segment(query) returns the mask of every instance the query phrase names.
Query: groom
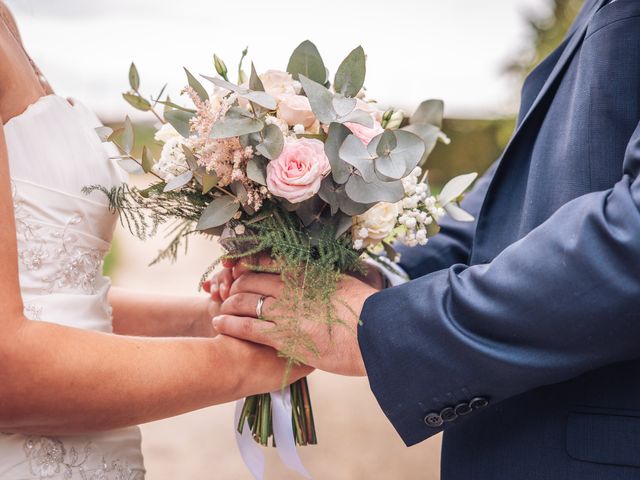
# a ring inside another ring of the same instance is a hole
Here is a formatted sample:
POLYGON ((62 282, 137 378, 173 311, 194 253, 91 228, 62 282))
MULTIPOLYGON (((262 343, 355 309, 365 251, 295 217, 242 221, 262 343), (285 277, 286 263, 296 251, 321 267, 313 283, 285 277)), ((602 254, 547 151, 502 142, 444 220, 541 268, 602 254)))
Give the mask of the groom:
MULTIPOLYGON (((321 358, 308 358, 312 366, 341 374, 367 374, 372 388, 384 412, 408 446, 444 430, 442 480, 640 480, 640 177, 640 0, 588 0, 564 42, 526 80, 517 130, 504 154, 467 197, 462 206, 478 218, 474 225, 444 222, 442 232, 426 248, 404 249, 400 266, 415 280, 403 285, 378 292, 376 288, 352 278, 344 279, 336 295, 336 304, 345 303, 362 315, 357 338, 344 329, 334 329, 332 337, 309 321, 301 320, 322 351, 321 358)), ((267 333, 274 325, 254 319, 258 298, 267 295, 266 311, 283 290, 278 275, 246 273, 235 281, 215 327, 223 333, 277 346, 276 337, 267 333)))

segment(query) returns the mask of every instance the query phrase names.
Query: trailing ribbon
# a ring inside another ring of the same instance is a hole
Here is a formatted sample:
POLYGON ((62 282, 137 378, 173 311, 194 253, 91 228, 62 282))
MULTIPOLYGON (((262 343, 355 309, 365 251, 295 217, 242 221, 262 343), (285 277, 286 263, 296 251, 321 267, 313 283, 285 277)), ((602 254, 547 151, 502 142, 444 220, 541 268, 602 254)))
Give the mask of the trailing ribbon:
MULTIPOLYGON (((276 447, 279 457, 284 465, 308 479, 312 478, 302 463, 297 451, 295 443, 292 422, 292 409, 290 387, 283 391, 271 392, 271 398, 273 430, 276 447)), ((256 480, 264 480, 265 461, 264 453, 253 439, 249 425, 246 421, 241 435, 236 429, 236 441, 243 461, 256 480)), ((237 427, 242 410, 243 401, 239 401, 236 405, 235 421, 234 425, 237 427)))

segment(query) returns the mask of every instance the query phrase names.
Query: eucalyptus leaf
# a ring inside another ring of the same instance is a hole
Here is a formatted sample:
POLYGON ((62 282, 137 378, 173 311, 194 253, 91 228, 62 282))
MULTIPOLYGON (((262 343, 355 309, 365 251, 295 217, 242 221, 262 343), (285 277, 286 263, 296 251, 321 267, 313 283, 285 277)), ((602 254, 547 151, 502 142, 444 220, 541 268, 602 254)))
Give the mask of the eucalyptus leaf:
POLYGON ((390 175, 382 169, 384 168, 379 166, 379 162, 376 160, 376 169, 384 175, 393 179, 397 179, 402 178, 410 174, 421 161, 425 153, 425 145, 421 138, 416 135, 406 131, 399 130, 393 132, 397 142, 397 146, 389 153, 389 157, 393 165, 393 171, 396 172, 396 163, 399 171, 401 165, 404 169, 400 176, 394 175, 390 175))
POLYGON ((122 95, 125 101, 135 108, 142 111, 149 111, 152 107, 149 101, 136 94, 127 93, 123 93, 122 95))
POLYGON ((364 179, 365 182, 372 182, 376 180, 374 165, 373 159, 367 150, 366 146, 356 136, 351 134, 343 142, 339 150, 339 157, 344 161, 356 168, 360 174, 364 179))
POLYGON ((345 186, 336 184, 331 177, 327 177, 322 182, 320 190, 318 194, 321 199, 330 205, 332 215, 336 215, 340 211, 351 217, 362 214, 371 208, 372 204, 361 204, 354 201, 349 198, 345 190, 345 186))
POLYGON ((325 152, 330 163, 333 179, 339 184, 345 184, 351 174, 351 166, 341 159, 339 154, 340 148, 348 136, 351 135, 351 131, 344 125, 337 123, 331 123, 328 132, 328 136, 324 144, 325 152))
POLYGON ((264 122, 258 119, 238 116, 227 116, 215 123, 212 128, 210 134, 210 138, 217 139, 236 137, 260 131, 264 128, 264 122))
POLYGON ((284 137, 282 132, 278 126, 273 124, 271 124, 266 126, 262 132, 264 139, 256 148, 258 152, 269 160, 273 160, 279 157, 282 152, 284 145, 284 137))
POLYGON ((326 88, 320 84, 303 75, 300 75, 300 81, 305 93, 309 100, 313 112, 318 120, 323 123, 330 123, 336 119, 337 115, 333 106, 333 94, 326 88))
POLYGON ((140 86, 140 77, 137 68, 133 62, 132 62, 129 69, 129 83, 131 87, 134 91, 138 90, 140 86))
POLYGON ((203 102, 209 100, 209 96, 207 92, 201 83, 190 73, 188 69, 183 67, 188 80, 189 86, 195 91, 198 96, 203 102))
POLYGON ((194 117, 193 113, 182 111, 184 110, 172 109, 165 112, 164 116, 166 121, 172 125, 183 137, 188 138, 190 135, 190 120, 194 117))
MULTIPOLYGON (((398 143, 397 139, 393 131, 389 130, 385 130, 379 137, 378 141, 375 143, 375 147, 374 152, 379 156, 387 155, 393 151, 397 147, 398 143)), ((374 142, 372 141, 368 146, 369 151, 371 154, 374 142)))
POLYGON ((251 74, 249 82, 249 88, 254 91, 262 92, 266 91, 265 90, 264 86, 257 72, 252 61, 251 68, 251 74))
POLYGON ((277 107, 277 102, 275 98, 269 94, 265 92, 259 91, 238 91, 238 96, 246 99, 261 106, 262 107, 268 110, 275 110, 277 107))
POLYGON ((347 233, 352 227, 353 223, 352 215, 340 214, 335 216, 333 220, 335 225, 335 237, 336 239, 340 238, 343 234, 347 233))
POLYGON ((143 174, 144 172, 143 168, 135 161, 129 158, 124 158, 117 161, 118 164, 122 169, 131 174, 143 174))
POLYGON ((405 194, 403 185, 401 181, 387 182, 376 181, 369 183, 364 180, 360 175, 352 175, 346 185, 345 190, 349 198, 355 202, 363 204, 369 204, 379 202, 385 202, 394 203, 403 199, 405 194))
POLYGON ((383 248, 387 257, 390 261, 395 263, 397 262, 399 258, 399 254, 398 253, 392 245, 387 242, 382 242, 383 248))
POLYGON ((182 150, 185 156, 188 165, 191 170, 194 171, 198 169, 199 167, 197 160, 197 159, 190 148, 185 145, 182 145, 182 150))
POLYGON ((340 95, 336 95, 332 101, 332 105, 336 113, 340 117, 345 117, 353 112, 357 104, 357 100, 354 98, 348 98, 340 95))
POLYGON ((251 180, 261 185, 266 186, 266 162, 260 157, 253 157, 248 161, 247 166, 247 177, 251 180))
POLYGON ((437 144, 438 138, 441 130, 437 127, 433 125, 429 124, 412 124, 403 128, 402 130, 410 132, 418 136, 422 139, 425 144, 425 155, 427 156, 431 154, 437 144))
POLYGON ((204 173, 202 181, 202 193, 205 194, 209 193, 212 189, 216 187, 218 183, 218 177, 214 174, 204 173))
POLYGON ((150 152, 145 145, 142 151, 142 155, 141 159, 142 167, 145 173, 151 172, 155 164, 155 160, 150 152))
POLYGON ((449 203, 443 207, 449 216, 454 220, 462 222, 471 222, 475 220, 473 216, 454 203, 449 203))
POLYGON ((374 124, 373 119, 370 113, 364 111, 359 109, 352 110, 352 112, 345 116, 341 117, 336 120, 341 123, 355 123, 359 124, 368 128, 373 128, 374 124))
POLYGON ((321 56, 316 46, 307 39, 299 45, 294 51, 291 56, 286 70, 297 80, 302 76, 304 76, 320 84, 324 84, 327 80, 327 71, 321 56))
POLYGON ((443 188, 438 198, 442 206, 445 206, 451 202, 453 202, 465 192, 475 180, 479 174, 476 173, 469 173, 471 174, 466 174, 455 177, 448 182, 443 188))
POLYGON ((122 149, 126 152, 124 153, 130 154, 133 148, 135 140, 134 129, 131 121, 129 117, 127 116, 124 123, 123 128, 122 137, 121 142, 122 140, 122 149))
POLYGON ((435 126, 441 129, 444 112, 444 103, 440 100, 428 100, 421 103, 410 119, 410 124, 426 124, 435 126))
MULTIPOLYGON (((390 154, 376 158, 375 165, 376 173, 378 173, 378 178, 384 181, 394 180, 398 180, 404 177, 406 169, 405 163, 397 160, 390 154)), ((417 159, 419 163, 421 157, 417 159)))
POLYGON ((109 138, 114 132, 110 127, 105 126, 101 126, 96 128, 95 129, 96 133, 102 142, 106 142, 109 138))
POLYGON ((200 76, 205 79, 209 81, 215 85, 219 87, 233 92, 237 92, 243 89, 242 88, 232 83, 221 78, 208 76, 201 74, 200 76))
POLYGON ((314 196, 309 199, 301 202, 296 210, 297 215, 306 227, 310 226, 312 224, 320 221, 322 217, 322 213, 324 209, 324 203, 321 198, 317 196, 314 196))
POLYGON ((174 178, 165 184, 164 192, 168 192, 178 190, 190 182, 193 178, 193 173, 189 170, 184 173, 174 178))
POLYGON ((240 208, 240 204, 235 199, 230 196, 225 195, 212 201, 207 207, 200 218, 196 227, 197 231, 204 231, 224 225, 233 218, 240 208))
POLYGON ((334 81, 334 87, 335 91, 345 96, 354 97, 358 94, 364 85, 366 73, 366 57, 363 48, 360 46, 355 49, 346 57, 337 70, 334 81))

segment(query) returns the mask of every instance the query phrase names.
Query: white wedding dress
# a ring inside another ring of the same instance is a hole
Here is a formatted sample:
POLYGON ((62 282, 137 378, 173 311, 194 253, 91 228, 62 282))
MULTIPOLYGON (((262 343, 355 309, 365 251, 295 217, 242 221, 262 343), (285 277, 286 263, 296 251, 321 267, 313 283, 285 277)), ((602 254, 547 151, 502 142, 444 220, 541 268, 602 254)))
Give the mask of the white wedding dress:
MULTIPOLYGON (((17 117, 8 121, 4 127, 8 150, 19 254, 20 282, 26 317, 82 329, 111 332, 111 311, 107 298, 110 283, 102 274, 103 258, 109 248, 117 217, 109 211, 106 198, 97 192, 87 197, 82 192, 83 187, 96 184, 108 187, 122 183, 124 175, 109 157, 108 150, 93 129, 101 124, 96 116, 81 104, 71 104, 60 96, 50 95, 42 98, 17 117)), ((14 434, 0 434, 0 479, 105 480, 142 480, 145 473, 141 451, 140 430, 136 427, 80 436, 29 436, 14 434)), ((55 396, 55 392, 35 391, 30 395, 55 396)))

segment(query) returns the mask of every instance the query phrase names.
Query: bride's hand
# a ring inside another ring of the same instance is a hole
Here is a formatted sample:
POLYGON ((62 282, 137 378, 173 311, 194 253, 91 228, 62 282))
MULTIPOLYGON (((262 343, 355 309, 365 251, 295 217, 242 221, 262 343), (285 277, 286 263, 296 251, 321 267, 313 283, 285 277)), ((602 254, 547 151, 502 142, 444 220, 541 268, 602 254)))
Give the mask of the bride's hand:
MULTIPOLYGON (((238 380, 238 385, 234 396, 239 398, 251 395, 272 392, 281 388, 286 372, 286 361, 272 348, 227 336, 221 335, 214 340, 222 352, 226 351, 226 357, 234 360, 228 364, 235 366, 233 374, 238 380)), ((314 370, 307 366, 294 366, 287 378, 288 383, 292 383, 310 374, 314 370)))

